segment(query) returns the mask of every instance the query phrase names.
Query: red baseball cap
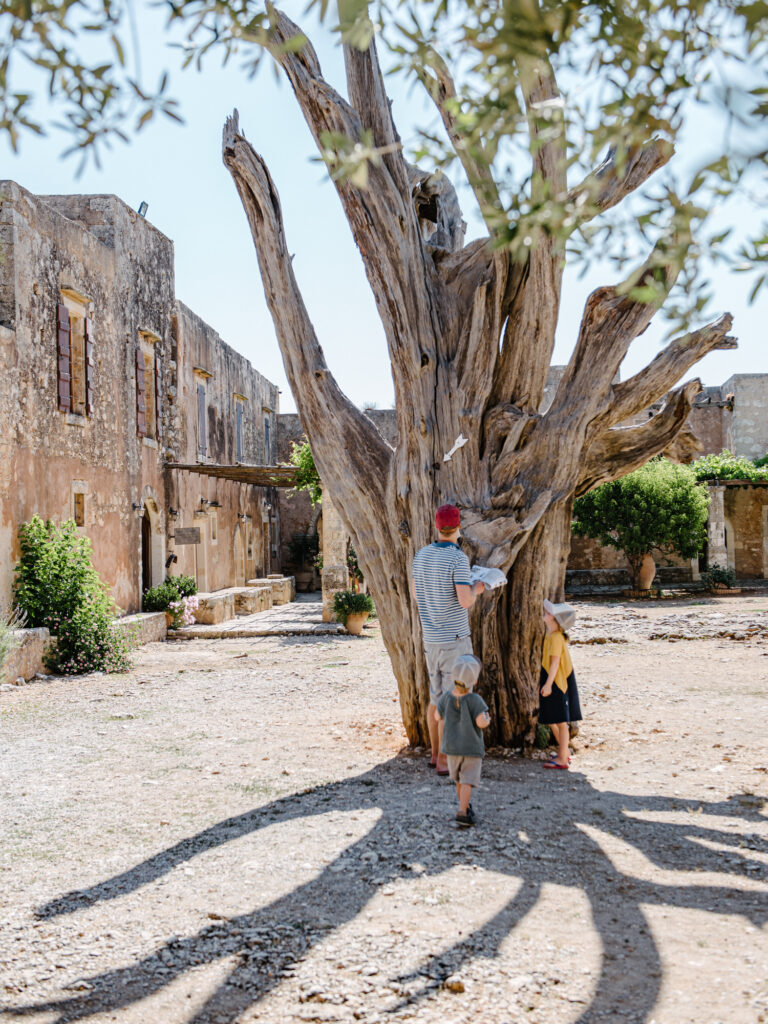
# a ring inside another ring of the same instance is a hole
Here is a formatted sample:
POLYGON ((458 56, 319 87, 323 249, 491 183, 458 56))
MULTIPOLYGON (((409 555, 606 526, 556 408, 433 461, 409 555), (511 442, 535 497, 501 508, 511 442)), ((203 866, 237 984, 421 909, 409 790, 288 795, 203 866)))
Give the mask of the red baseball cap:
POLYGON ((444 504, 438 508, 435 514, 435 520, 436 528, 440 531, 450 531, 459 528, 460 524, 460 512, 458 508, 451 504, 444 504))

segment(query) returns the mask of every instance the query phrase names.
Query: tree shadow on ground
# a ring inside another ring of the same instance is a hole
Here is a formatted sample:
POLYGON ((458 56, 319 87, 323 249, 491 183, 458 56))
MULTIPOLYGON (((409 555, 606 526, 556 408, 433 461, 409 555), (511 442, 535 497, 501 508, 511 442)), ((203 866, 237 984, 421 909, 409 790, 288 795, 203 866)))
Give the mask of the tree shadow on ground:
MULTIPOLYGON (((411 983, 407 994, 386 1015, 414 1010, 466 962, 499 955, 500 946, 535 907, 545 883, 572 886, 587 896, 603 952, 596 987, 577 1024, 586 1024, 621 1008, 626 1020, 646 1020, 660 993, 663 972, 660 953, 643 912, 643 906, 695 909, 726 915, 740 915, 758 927, 768 921, 768 904, 762 893, 727 884, 691 883, 691 872, 713 872, 742 879, 764 877, 765 865, 742 848, 744 834, 699 824, 698 813, 763 822, 763 801, 746 793, 711 802, 597 790, 575 771, 542 784, 539 766, 525 761, 486 763, 491 795, 485 802, 504 805, 489 811, 475 832, 456 832, 447 817, 453 810, 453 790, 436 786, 426 812, 414 796, 425 775, 408 760, 399 756, 364 774, 286 797, 221 822, 92 887, 68 893, 38 909, 38 917, 51 919, 146 887, 198 855, 274 824, 342 810, 380 810, 376 824, 310 881, 254 911, 218 921, 188 938, 174 938, 149 956, 88 978, 91 990, 68 998, 39 1002, 5 1011, 21 1017, 46 1011, 57 1015, 51 1024, 84 1020, 98 1013, 114 1013, 156 993, 194 967, 234 956, 238 963, 201 1008, 189 1017, 189 1024, 234 1020, 281 984, 281 974, 304 957, 319 939, 308 923, 320 921, 335 930, 355 919, 383 886, 424 872, 433 877, 466 863, 509 877, 510 897, 492 919, 397 981, 411 983), (603 848, 612 845, 641 854, 646 868, 637 874, 623 873, 603 848), (644 818, 641 814, 691 812, 685 825, 644 818), (260 930, 269 955, 254 954, 248 931, 260 930), (686 876, 651 881, 647 876, 685 870, 686 876), (383 860, 369 857, 387 844, 390 854, 383 860), (707 847, 707 843, 729 847, 729 856, 707 847)), ((749 848, 768 853, 768 843, 752 833, 749 848)))

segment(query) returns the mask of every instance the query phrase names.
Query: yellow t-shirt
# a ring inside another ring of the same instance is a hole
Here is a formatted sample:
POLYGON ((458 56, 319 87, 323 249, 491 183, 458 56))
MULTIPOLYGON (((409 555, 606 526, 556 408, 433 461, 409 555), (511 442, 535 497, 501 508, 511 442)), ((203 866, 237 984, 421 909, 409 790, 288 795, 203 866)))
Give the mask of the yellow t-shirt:
POLYGON ((566 640, 561 631, 557 630, 546 635, 543 646, 542 663, 544 669, 548 675, 552 657, 559 657, 560 661, 557 670, 554 683, 564 694, 568 688, 567 680, 573 668, 566 640))

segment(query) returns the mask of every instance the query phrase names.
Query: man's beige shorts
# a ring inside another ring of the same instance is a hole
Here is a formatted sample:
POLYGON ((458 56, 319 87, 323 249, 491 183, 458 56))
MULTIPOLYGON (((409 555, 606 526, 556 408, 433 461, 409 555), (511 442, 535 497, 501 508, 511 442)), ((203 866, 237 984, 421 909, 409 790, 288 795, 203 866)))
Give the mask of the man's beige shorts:
POLYGON ((455 782, 476 787, 480 785, 482 762, 483 758, 476 756, 469 756, 447 755, 447 761, 450 778, 455 782))

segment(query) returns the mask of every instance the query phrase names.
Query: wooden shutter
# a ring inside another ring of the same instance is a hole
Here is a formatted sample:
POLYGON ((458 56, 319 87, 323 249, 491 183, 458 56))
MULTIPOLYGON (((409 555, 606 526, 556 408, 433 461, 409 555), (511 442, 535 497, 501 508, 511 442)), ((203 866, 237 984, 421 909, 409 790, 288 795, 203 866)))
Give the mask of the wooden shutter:
POLYGON ((140 346, 136 351, 136 397, 137 419, 137 432, 138 436, 142 437, 146 436, 146 413, 144 363, 144 355, 140 346))
POLYGON ((206 441, 206 403, 205 386, 198 384, 197 389, 198 411, 198 451, 200 455, 206 455, 207 450, 206 441))
POLYGON ((66 305, 59 303, 57 307, 57 369, 58 391, 58 409, 67 412, 71 411, 71 354, 69 313, 66 305))
POLYGON ((238 401, 236 405, 236 462, 242 462, 242 457, 243 423, 243 405, 238 401))
POLYGON ((91 322, 89 318, 84 318, 84 325, 85 367, 85 408, 87 416, 92 416, 94 411, 93 398, 94 369, 93 348, 91 329, 91 322))
POLYGON ((154 356, 154 364, 155 372, 154 376, 155 396, 155 436, 159 444, 160 441, 160 431, 161 415, 160 402, 161 390, 160 367, 160 361, 155 347, 154 356))

